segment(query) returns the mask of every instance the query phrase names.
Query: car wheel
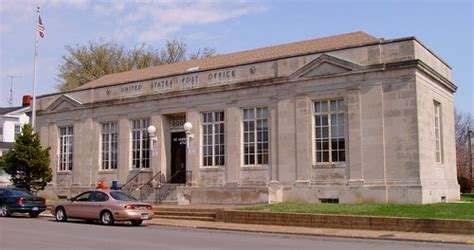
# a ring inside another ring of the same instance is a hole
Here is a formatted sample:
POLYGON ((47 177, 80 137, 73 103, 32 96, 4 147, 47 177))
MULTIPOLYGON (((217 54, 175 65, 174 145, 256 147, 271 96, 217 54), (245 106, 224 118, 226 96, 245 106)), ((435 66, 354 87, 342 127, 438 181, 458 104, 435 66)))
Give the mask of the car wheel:
POLYGON ((100 219, 101 219, 101 223, 105 225, 113 225, 114 223, 114 219, 112 213, 108 211, 103 211, 105 212, 102 212, 100 219))
POLYGON ((67 221, 67 216, 65 211, 64 208, 60 207, 61 208, 57 208, 55 213, 55 217, 56 221, 64 222, 67 221))
POLYGON ((7 204, 2 204, 0 207, 0 216, 3 217, 9 217, 11 214, 9 207, 7 204))
POLYGON ((37 218, 40 213, 38 212, 29 212, 29 216, 32 218, 37 218))
POLYGON ((143 220, 132 220, 131 223, 133 226, 140 226, 142 224, 143 220))

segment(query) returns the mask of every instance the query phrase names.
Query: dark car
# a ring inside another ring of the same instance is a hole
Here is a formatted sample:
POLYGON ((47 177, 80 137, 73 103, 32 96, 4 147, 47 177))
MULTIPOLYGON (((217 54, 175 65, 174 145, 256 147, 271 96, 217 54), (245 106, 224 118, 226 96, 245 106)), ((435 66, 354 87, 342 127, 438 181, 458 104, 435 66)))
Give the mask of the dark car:
POLYGON ((28 213, 31 217, 35 218, 42 212, 46 210, 45 199, 41 197, 33 195, 27 191, 21 189, 13 188, 0 188, 0 217, 6 217, 11 215, 11 213, 28 213))

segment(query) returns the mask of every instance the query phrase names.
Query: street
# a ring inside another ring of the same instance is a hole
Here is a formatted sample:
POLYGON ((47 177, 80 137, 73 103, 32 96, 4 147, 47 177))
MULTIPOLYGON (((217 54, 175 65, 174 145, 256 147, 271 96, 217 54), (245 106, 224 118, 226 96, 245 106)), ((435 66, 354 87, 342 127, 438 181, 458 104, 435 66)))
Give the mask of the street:
POLYGON ((0 249, 273 249, 348 249, 352 250, 385 249, 473 249, 472 246, 464 245, 436 244, 431 243, 382 240, 368 240, 306 236, 294 236, 223 231, 147 225, 136 227, 124 223, 113 226, 104 226, 96 223, 92 224, 80 221, 69 221, 65 223, 56 222, 53 218, 41 218, 35 219, 17 216, 9 218, 0 218, 0 249))

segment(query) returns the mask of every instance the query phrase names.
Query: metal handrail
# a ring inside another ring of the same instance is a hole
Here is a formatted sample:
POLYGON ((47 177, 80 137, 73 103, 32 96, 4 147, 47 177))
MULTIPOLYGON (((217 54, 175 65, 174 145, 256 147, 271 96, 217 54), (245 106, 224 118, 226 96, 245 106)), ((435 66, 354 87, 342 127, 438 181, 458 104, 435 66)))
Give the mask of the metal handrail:
POLYGON ((121 189, 127 185, 135 179, 140 173, 140 171, 138 171, 134 176, 127 181, 127 182, 120 186, 120 190, 121 189))
MULTIPOLYGON (((152 176, 147 182, 143 184, 139 187, 138 188, 138 189, 142 190, 141 189, 147 185, 148 185, 159 175, 161 175, 161 171, 159 171, 159 172, 152 176)), ((161 183, 161 177, 159 181, 158 183, 161 183)))
MULTIPOLYGON (((159 172, 152 176, 148 181, 137 188, 139 191, 140 200, 143 201, 142 193, 142 189, 146 186, 150 184, 156 177, 156 176, 161 175, 161 171, 159 171, 159 172)), ((161 182, 161 177, 159 182, 160 184, 161 182)), ((155 189, 156 189, 156 187, 152 187, 155 189)), ((156 190, 155 191, 156 193, 156 190)))
POLYGON ((157 200, 155 196, 155 199, 158 205, 159 204, 160 204, 162 200, 162 198, 167 196, 168 192, 165 191, 164 195, 161 194, 161 189, 170 184, 173 179, 180 173, 184 170, 178 170, 175 174, 168 179, 164 184, 159 186, 158 188, 159 192, 158 198, 157 200))

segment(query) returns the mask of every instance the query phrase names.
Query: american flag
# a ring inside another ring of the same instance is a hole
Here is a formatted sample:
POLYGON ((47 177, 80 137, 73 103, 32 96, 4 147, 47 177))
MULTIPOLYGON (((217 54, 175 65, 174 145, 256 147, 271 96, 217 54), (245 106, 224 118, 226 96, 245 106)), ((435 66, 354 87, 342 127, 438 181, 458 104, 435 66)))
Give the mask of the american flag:
POLYGON ((39 15, 38 17, 37 30, 41 38, 44 38, 44 35, 45 29, 42 23, 41 17, 39 15))

